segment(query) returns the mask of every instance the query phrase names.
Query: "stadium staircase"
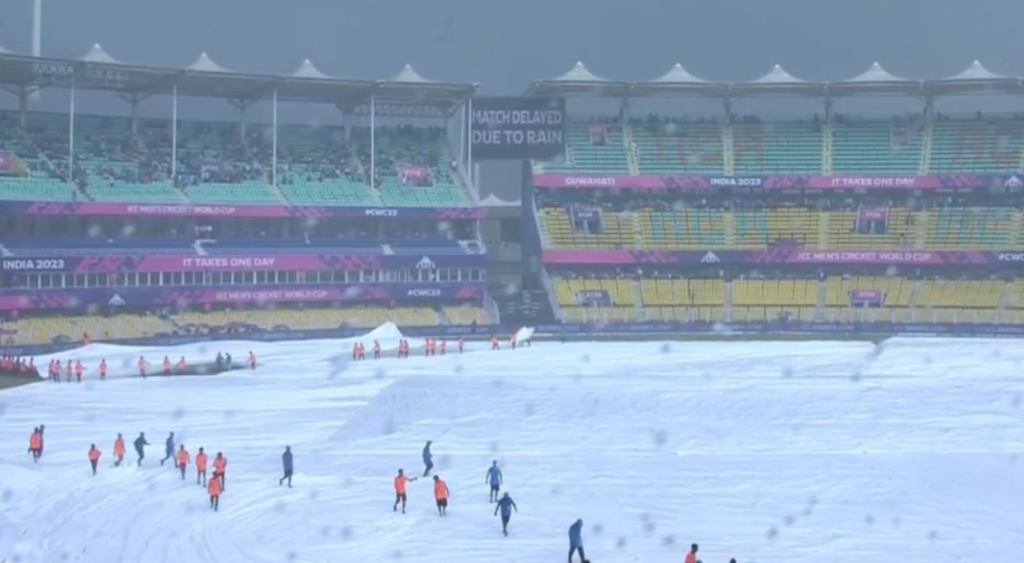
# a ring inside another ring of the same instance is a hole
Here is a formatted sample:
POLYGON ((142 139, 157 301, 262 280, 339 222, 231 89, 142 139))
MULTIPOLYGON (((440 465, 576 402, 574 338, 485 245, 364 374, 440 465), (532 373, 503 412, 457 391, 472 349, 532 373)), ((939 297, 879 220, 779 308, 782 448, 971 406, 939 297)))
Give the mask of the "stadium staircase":
POLYGON ((736 239, 736 220, 734 211, 728 210, 723 213, 722 216, 723 226, 725 230, 724 239, 726 247, 732 248, 736 247, 737 242, 736 239))
POLYGON ((822 162, 821 167, 823 175, 831 175, 833 167, 832 165, 833 159, 832 149, 834 128, 830 120, 823 125, 822 144, 822 162))
POLYGON ((921 162, 918 173, 922 175, 926 175, 930 173, 932 148, 933 144, 934 130, 934 118, 929 118, 922 135, 921 162))
POLYGON ((921 294, 923 285, 921 281, 915 281, 913 284, 910 297, 908 303, 907 308, 912 311, 917 309, 921 294))
POLYGON ((819 217, 817 249, 824 249, 829 248, 829 240, 830 230, 831 214, 827 212, 823 212, 819 217))
POLYGON ((826 309, 828 301, 828 286, 827 281, 823 280, 818 283, 816 294, 816 305, 814 313, 814 319, 815 321, 823 319, 825 309, 826 309))
POLYGON ((643 297, 643 291, 640 282, 634 279, 631 283, 632 290, 634 297, 634 306, 636 318, 640 320, 647 320, 646 312, 643 297))
POLYGON ((727 125, 722 128, 723 143, 722 147, 723 155, 723 170, 725 175, 729 176, 733 175, 735 171, 734 150, 734 142, 733 129, 731 125, 727 125))
POLYGON ((639 159, 639 149, 634 139, 632 126, 627 123, 623 127, 623 137, 624 145, 627 149, 627 165, 629 170, 629 174, 635 176, 640 174, 639 159))
POLYGON ((930 215, 928 211, 923 211, 916 214, 916 222, 915 224, 913 245, 915 249, 922 249, 925 247, 927 239, 927 234, 929 231, 930 215))

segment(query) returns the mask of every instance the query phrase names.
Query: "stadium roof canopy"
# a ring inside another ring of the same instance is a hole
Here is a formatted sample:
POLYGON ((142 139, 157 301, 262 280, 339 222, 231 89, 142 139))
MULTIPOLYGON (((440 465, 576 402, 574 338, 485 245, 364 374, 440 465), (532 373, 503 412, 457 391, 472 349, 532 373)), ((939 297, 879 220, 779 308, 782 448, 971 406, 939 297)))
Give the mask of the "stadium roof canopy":
POLYGON ((849 79, 834 81, 811 81, 797 78, 778 65, 759 78, 746 82, 726 82, 705 80, 690 73, 678 63, 661 76, 647 81, 631 81, 611 80, 593 74, 581 61, 563 75, 551 79, 534 81, 529 90, 529 94, 552 96, 578 96, 628 98, 678 97, 685 96, 720 98, 778 95, 818 97, 840 97, 860 95, 884 95, 933 96, 999 94, 1024 94, 1024 80, 1019 77, 1005 76, 991 72, 978 61, 974 61, 967 69, 951 77, 927 80, 910 80, 893 75, 876 62, 862 73, 849 79))
POLYGON ((272 99, 275 92, 279 101, 335 104, 346 109, 367 104, 371 98, 380 103, 432 106, 449 114, 477 91, 479 85, 438 82, 426 79, 408 65, 390 80, 367 80, 349 79, 327 75, 306 59, 291 75, 277 75, 243 72, 221 67, 204 52, 186 68, 152 67, 127 63, 112 57, 97 43, 79 59, 35 57, 13 53, 0 47, 0 84, 10 91, 21 92, 56 87, 109 91, 128 96, 176 95, 194 97, 225 98, 245 103, 272 99))

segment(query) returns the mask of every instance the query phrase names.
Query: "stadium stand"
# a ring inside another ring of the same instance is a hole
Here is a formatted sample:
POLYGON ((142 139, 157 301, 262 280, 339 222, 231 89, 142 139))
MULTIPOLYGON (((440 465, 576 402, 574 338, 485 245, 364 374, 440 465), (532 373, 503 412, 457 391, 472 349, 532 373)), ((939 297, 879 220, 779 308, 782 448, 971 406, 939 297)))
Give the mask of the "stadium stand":
POLYGON ((165 335, 223 333, 239 333, 274 330, 307 330, 347 328, 371 329, 389 321, 402 326, 486 325, 494 321, 484 309, 474 305, 443 305, 436 309, 429 307, 396 307, 370 306, 337 308, 222 310, 199 312, 190 311, 171 314, 133 313, 121 313, 113 316, 87 315, 30 317, 3 321, 0 325, 8 345, 42 344, 56 342, 81 342, 87 337, 94 342, 165 335))
MULTIPOLYGON (((77 116, 75 135, 75 184, 67 181, 68 121, 64 115, 32 113, 24 130, 12 126, 0 134, 0 151, 13 155, 20 168, 16 175, 0 176, 0 199, 14 201, 90 201, 108 203, 343 206, 434 207, 465 207, 473 202, 447 152, 443 129, 401 128, 377 128, 376 190, 369 184, 369 136, 367 128, 352 128, 350 141, 346 141, 343 128, 288 125, 280 127, 278 161, 280 174, 277 187, 271 185, 271 154, 268 127, 252 125, 243 136, 236 122, 181 121, 178 130, 176 181, 171 181, 171 134, 168 120, 143 119, 133 133, 128 118, 88 116, 77 116), (414 184, 402 177, 404 168, 426 168, 425 181, 414 184)), ((9 112, 0 114, 0 122, 13 123, 16 116, 9 112)))

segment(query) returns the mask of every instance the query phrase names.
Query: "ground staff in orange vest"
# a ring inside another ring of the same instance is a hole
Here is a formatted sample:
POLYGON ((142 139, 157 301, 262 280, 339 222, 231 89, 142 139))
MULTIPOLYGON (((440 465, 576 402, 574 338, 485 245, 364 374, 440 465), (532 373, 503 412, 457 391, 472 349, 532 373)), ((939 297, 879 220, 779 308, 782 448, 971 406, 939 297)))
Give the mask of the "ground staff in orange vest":
POLYGON ((73 374, 73 365, 71 360, 69 359, 66 364, 65 371, 66 381, 71 383, 73 374))
POLYGON ((202 485, 206 486, 207 468, 208 457, 204 450, 204 448, 200 447, 196 457, 197 477, 197 485, 200 484, 200 478, 202 481, 202 485))
POLYGON ((251 369, 251 370, 255 370, 257 366, 257 360, 255 355, 251 350, 249 353, 249 361, 251 369))
POLYGON ((84 367, 80 361, 76 361, 74 368, 77 381, 81 382, 82 375, 84 370, 84 367))
POLYGON ((435 497, 439 514, 442 517, 446 516, 446 512, 448 504, 448 500, 450 493, 447 485, 445 481, 441 480, 439 476, 435 475, 434 480, 435 497))
POLYGON ((698 563, 697 557, 697 553, 699 549, 699 545, 695 543, 691 545, 691 550, 687 555, 685 559, 685 563, 698 563))
POLYGON ((125 444, 122 435, 118 432, 114 445, 114 455, 116 456, 115 467, 119 467, 123 460, 125 453, 125 444))
POLYGON ((208 485, 208 492, 210 496, 210 506, 214 511, 218 511, 219 505, 219 499, 220 495, 223 490, 222 484, 219 479, 213 478, 208 485))
POLYGON ((29 448, 29 453, 32 455, 34 463, 37 462, 41 454, 42 444, 42 435, 38 427, 35 427, 30 437, 29 448))
POLYGON ((177 464, 180 469, 182 479, 184 481, 186 473, 186 469, 190 461, 190 456, 188 452, 182 444, 177 453, 177 464))
POLYGON ((163 374, 168 377, 171 373, 171 363, 168 357, 166 355, 162 362, 163 370, 163 374))
POLYGON ((179 374, 184 374, 187 368, 186 362, 184 357, 181 357, 177 364, 177 370, 179 374))
POLYGON ((226 478, 225 476, 227 463, 227 459, 223 456, 222 452, 218 452, 213 463, 214 467, 214 479, 219 479, 221 483, 220 490, 226 490, 226 478))
POLYGON ((393 511, 397 511, 400 502, 402 506, 402 513, 406 513, 407 489, 407 484, 418 479, 416 477, 408 478, 404 473, 402 469, 398 469, 398 474, 394 480, 394 486, 396 494, 396 498, 393 511))
POLYGON ((96 447, 93 443, 88 453, 88 457, 91 465, 92 470, 92 474, 95 476, 97 473, 97 467, 101 452, 96 447))
POLYGON ((106 359, 102 359, 99 365, 99 369, 100 379, 105 380, 107 373, 107 364, 105 360, 106 359))

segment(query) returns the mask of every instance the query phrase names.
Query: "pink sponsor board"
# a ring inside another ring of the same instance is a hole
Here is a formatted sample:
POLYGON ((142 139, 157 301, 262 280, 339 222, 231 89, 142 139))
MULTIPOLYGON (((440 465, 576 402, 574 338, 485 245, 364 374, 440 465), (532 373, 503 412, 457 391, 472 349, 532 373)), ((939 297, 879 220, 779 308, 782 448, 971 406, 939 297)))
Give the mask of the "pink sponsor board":
POLYGON ((873 176, 752 176, 740 177, 683 175, 679 176, 645 176, 582 174, 534 174, 533 179, 534 186, 544 188, 605 189, 662 189, 691 190, 725 188, 814 189, 923 189, 983 187, 991 184, 992 178, 969 175, 931 176, 897 175, 873 176))
POLYGON ((969 263, 984 264, 988 262, 986 256, 980 252, 958 252, 916 251, 819 251, 797 250, 792 252, 785 261, 791 263, 820 264, 894 264, 911 265, 918 264, 923 265, 930 264, 969 263))

